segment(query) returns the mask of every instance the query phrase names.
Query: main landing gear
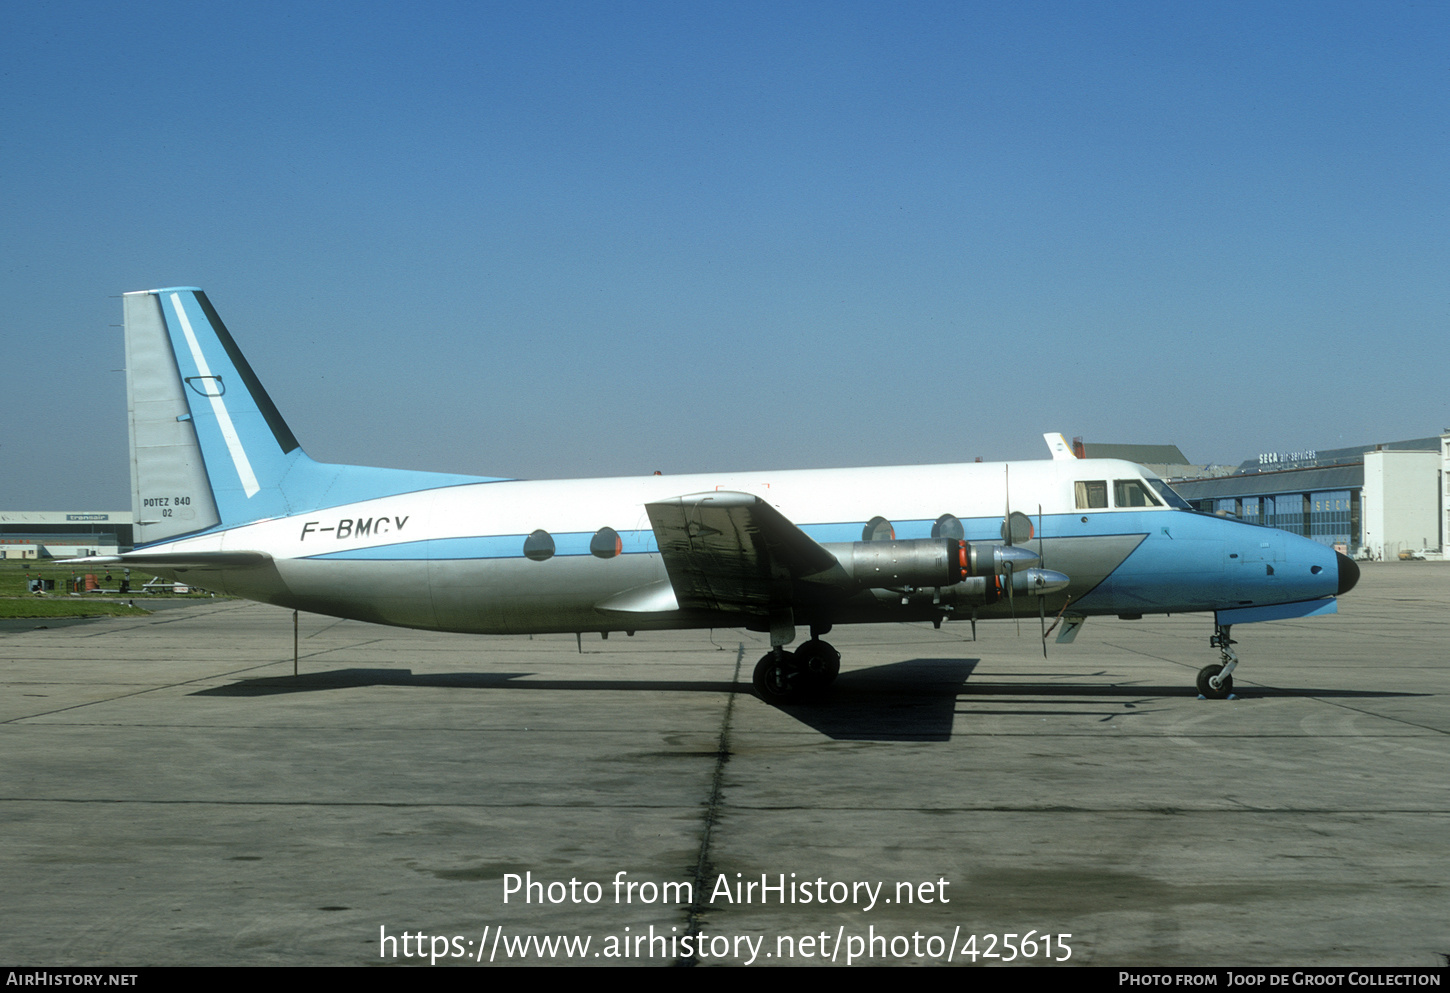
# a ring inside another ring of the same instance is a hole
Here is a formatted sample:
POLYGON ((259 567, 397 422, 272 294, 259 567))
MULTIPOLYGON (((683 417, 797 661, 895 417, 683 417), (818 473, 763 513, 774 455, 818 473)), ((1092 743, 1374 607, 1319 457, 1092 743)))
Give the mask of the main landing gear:
POLYGON ((1196 682, 1199 693, 1206 699, 1225 699, 1233 696, 1233 682, 1231 674, 1240 661, 1231 646, 1236 643, 1230 638, 1230 625, 1216 625, 1215 633, 1210 639, 1210 646, 1220 648, 1221 663, 1208 665, 1199 671, 1196 682))
POLYGON ((841 655, 834 647, 814 636, 794 652, 786 651, 783 646, 777 645, 759 661, 754 670, 753 683, 756 693, 767 703, 782 705, 801 702, 824 691, 839 676, 841 655))

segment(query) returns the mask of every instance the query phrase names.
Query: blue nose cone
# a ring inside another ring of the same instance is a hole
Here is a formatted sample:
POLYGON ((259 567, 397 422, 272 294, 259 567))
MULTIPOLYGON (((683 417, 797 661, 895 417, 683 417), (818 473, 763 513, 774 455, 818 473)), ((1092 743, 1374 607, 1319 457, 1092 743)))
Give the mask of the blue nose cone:
POLYGON ((1342 595, 1354 588, 1360 577, 1360 570, 1356 563, 1342 553, 1336 553, 1338 565, 1338 582, 1337 595, 1342 595))

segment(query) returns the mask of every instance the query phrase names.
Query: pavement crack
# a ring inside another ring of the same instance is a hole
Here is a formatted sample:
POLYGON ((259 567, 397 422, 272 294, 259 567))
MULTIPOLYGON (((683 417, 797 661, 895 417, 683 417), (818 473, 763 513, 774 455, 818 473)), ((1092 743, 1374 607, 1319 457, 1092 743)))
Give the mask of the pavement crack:
MULTIPOLYGON (((729 759, 733 711, 738 692, 733 688, 728 694, 725 708, 720 725, 710 790, 705 807, 704 826, 694 871, 693 884, 694 899, 687 915, 687 935, 694 936, 700 934, 705 908, 704 894, 707 890, 706 881, 712 870, 710 850, 713 832, 721 805, 724 768, 729 759)), ((738 686, 746 646, 742 640, 738 647, 732 686, 738 686)), ((694 955, 678 959, 675 964, 679 966, 692 966, 699 963, 694 955)))

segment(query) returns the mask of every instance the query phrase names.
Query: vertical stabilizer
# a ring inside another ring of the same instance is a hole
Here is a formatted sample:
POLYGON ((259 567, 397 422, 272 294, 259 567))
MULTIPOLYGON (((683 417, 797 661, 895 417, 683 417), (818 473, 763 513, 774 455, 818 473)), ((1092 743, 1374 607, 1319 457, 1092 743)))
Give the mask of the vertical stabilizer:
POLYGON ((137 546, 219 527, 228 527, 434 487, 494 481, 490 478, 318 463, 305 454, 204 293, 193 287, 178 287, 125 294, 128 399, 130 410, 133 506, 137 546))
POLYGON ((124 302, 132 499, 135 544, 143 545, 216 526, 220 522, 178 367, 172 352, 158 295, 147 292, 125 294, 124 302))

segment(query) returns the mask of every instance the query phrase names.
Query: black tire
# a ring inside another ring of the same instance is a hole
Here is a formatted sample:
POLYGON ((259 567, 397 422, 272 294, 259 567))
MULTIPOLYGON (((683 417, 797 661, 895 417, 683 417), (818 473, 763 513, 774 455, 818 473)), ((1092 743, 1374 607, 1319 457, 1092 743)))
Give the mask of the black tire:
POLYGON ((832 645, 818 639, 813 639, 804 643, 795 653, 799 665, 811 686, 822 688, 831 685, 839 675, 841 663, 841 655, 832 645))
POLYGON ((803 698, 806 681, 793 653, 783 652, 778 655, 773 651, 761 658, 753 672, 753 685, 758 696, 766 702, 775 705, 785 705, 798 702, 803 698))
POLYGON ((1209 699, 1224 699, 1233 693, 1233 684, 1231 675, 1222 679, 1217 690, 1210 684, 1210 679, 1218 675, 1225 668, 1220 664, 1211 664, 1200 670, 1197 677, 1197 688, 1200 694, 1209 699))

